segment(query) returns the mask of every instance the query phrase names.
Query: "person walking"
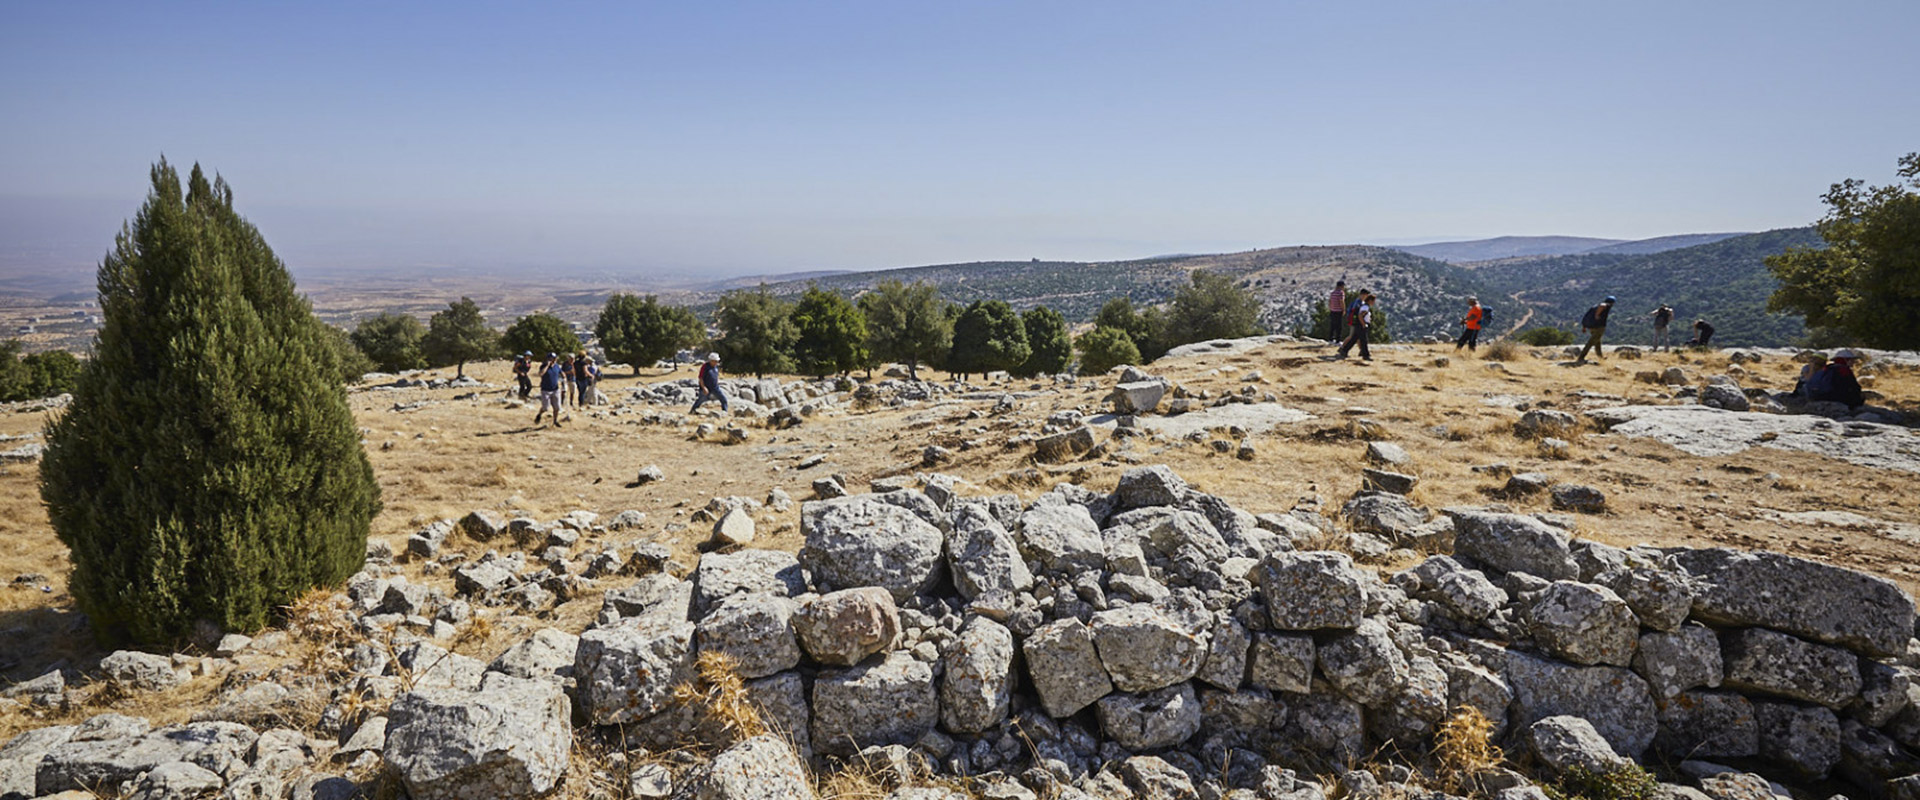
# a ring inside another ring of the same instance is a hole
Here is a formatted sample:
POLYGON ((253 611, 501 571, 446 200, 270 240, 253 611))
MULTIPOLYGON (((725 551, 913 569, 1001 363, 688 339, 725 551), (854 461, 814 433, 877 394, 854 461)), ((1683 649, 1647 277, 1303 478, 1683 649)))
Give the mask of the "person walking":
POLYGON ((1343 319, 1347 306, 1347 301, 1344 280, 1337 280, 1329 296, 1326 308, 1328 312, 1328 342, 1335 343, 1343 341, 1343 319))
POLYGON ((709 353, 706 362, 701 366, 698 376, 698 393, 690 413, 697 412, 702 404, 710 400, 717 400, 724 411, 729 411, 728 401, 720 386, 720 356, 716 353, 709 353))
POLYGON ((517 383, 519 396, 523 400, 529 398, 532 388, 530 377, 532 351, 526 351, 516 357, 513 363, 512 370, 517 383))
POLYGON ((1344 359, 1357 342, 1362 361, 1371 361, 1368 345, 1368 336, 1373 314, 1374 295, 1369 291, 1362 290, 1348 314, 1348 326, 1351 332, 1338 351, 1337 358, 1344 359))
POLYGON ((551 408, 554 427, 561 427, 563 416, 562 388, 564 380, 564 368, 557 354, 551 352, 541 369, 540 389, 541 393, 541 406, 533 421, 535 425, 539 425, 543 415, 551 408))
POLYGON ((1653 348, 1657 350, 1664 349, 1671 349, 1668 328, 1674 316, 1674 310, 1667 304, 1662 304, 1651 313, 1654 330, 1653 348))
POLYGON ((1466 317, 1463 319, 1464 331, 1456 342, 1456 351, 1463 345, 1467 347, 1470 352, 1477 350, 1477 342, 1485 317, 1485 313, 1477 298, 1469 298, 1470 304, 1466 317))
POLYGON ((1602 344, 1609 314, 1616 301, 1616 297, 1608 296, 1604 301, 1588 310, 1581 321, 1581 327, 1588 335, 1588 340, 1582 348, 1577 359, 1580 363, 1585 363, 1587 351, 1591 350, 1599 360, 1605 360, 1602 344))
POLYGON ((599 375, 597 366, 589 354, 582 352, 575 358, 576 405, 582 407, 593 405, 595 389, 599 375))
POLYGON ((1703 319, 1699 319, 1693 324, 1694 338, 1687 343, 1689 347, 1707 348, 1716 328, 1703 319))

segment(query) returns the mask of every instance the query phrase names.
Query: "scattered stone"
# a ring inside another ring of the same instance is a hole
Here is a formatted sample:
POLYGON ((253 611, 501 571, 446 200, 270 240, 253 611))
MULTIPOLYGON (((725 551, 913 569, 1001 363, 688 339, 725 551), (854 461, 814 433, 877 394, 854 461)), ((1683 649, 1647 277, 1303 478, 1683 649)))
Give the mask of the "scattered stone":
POLYGON ((1527 728, 1528 743, 1536 759, 1558 776, 1576 768, 1598 775, 1629 766, 1632 762, 1616 753, 1588 721, 1578 717, 1561 715, 1541 719, 1527 728))
POLYGON ((812 800, 815 795, 808 779, 805 766, 788 743, 773 735, 761 735, 736 744, 714 757, 712 761, 698 768, 688 782, 687 796, 695 800, 812 800))
POLYGON ((1550 486, 1553 507, 1557 509, 1586 513, 1599 513, 1606 510, 1606 499, 1604 494, 1599 490, 1589 486, 1578 484, 1561 483, 1550 486))
POLYGON ((163 691, 187 682, 191 677, 187 671, 175 669, 170 657, 134 651, 115 651, 101 660, 100 667, 108 678, 129 688, 144 691, 163 691))
POLYGON ((666 479, 665 473, 659 466, 650 464, 640 469, 636 478, 636 483, 642 486, 662 482, 666 479))
POLYGON ((1418 483, 1418 478, 1414 476, 1371 468, 1362 468, 1363 488, 1368 491, 1378 491, 1401 495, 1411 494, 1418 483))
POLYGON ((750 513, 744 508, 734 508, 726 512, 714 525, 710 541, 717 546, 743 546, 751 543, 755 537, 755 522, 750 513))
POLYGON ((402 694, 390 708, 383 759, 398 773, 410 796, 419 800, 471 800, 475 798, 535 798, 553 790, 566 771, 573 737, 568 698, 556 684, 524 680, 496 673, 488 676, 478 691, 430 690, 402 694))

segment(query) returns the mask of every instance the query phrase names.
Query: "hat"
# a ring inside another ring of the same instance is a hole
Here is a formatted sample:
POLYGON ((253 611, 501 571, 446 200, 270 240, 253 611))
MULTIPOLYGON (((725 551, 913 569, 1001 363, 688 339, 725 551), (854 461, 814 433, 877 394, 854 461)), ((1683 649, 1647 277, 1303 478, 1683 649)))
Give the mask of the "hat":
POLYGON ((530 357, 533 355, 532 351, 524 351, 523 354, 524 357, 530 357))
POLYGON ((1477 297, 1469 297, 1468 299, 1470 303, 1477 303, 1479 302, 1477 297))
POLYGON ((709 353, 707 357, 707 361, 719 361, 720 357, 718 353, 709 353))
POLYGON ((558 358, 558 354, 554 352, 550 352, 547 354, 547 358, 550 359, 558 358))
POLYGON ((1341 287, 1345 286, 1344 280, 1337 280, 1335 285, 1341 287))
POLYGON ((1616 298, 1610 295, 1605 298, 1604 302, 1610 304, 1616 302, 1616 298))
POLYGON ((1860 357, 1853 349, 1841 349, 1831 357, 1835 360, 1839 360, 1843 359, 1850 360, 1855 360, 1860 357))

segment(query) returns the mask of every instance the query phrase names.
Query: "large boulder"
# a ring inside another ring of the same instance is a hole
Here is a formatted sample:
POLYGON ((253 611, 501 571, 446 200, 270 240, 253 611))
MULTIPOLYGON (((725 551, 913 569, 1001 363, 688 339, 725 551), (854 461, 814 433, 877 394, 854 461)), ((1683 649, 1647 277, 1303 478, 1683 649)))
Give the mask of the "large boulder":
POLYGON ((1698 687, 1714 688, 1721 684, 1723 673, 1722 655, 1718 638, 1711 629, 1696 624, 1684 626, 1672 633, 1650 632, 1640 635, 1638 649, 1634 657, 1633 668, 1647 680, 1657 699, 1673 697, 1684 691, 1698 687))
POLYGON ((1761 701, 1753 705, 1758 732, 1758 754, 1769 762, 1785 766, 1807 777, 1823 776, 1839 763, 1841 756, 1840 723, 1834 712, 1822 707, 1761 701))
POLYGON ((1018 542, 1026 558, 1036 562, 1046 571, 1069 574, 1080 571, 1103 569, 1106 559, 1106 552, 1099 527, 1084 506, 1063 502, 1038 502, 1020 516, 1018 542))
POLYGON ((1857 655, 1845 649, 1817 644, 1765 628, 1750 628, 1725 632, 1722 636, 1722 649, 1725 672, 1723 685, 1746 692, 1776 695, 1820 704, 1835 709, 1843 708, 1859 696, 1862 684, 1857 655))
POLYGON ((1366 576, 1355 567, 1350 557, 1342 553, 1285 551, 1270 554, 1254 572, 1267 605, 1272 627, 1281 630, 1312 630, 1332 628, 1352 628, 1359 624, 1366 607, 1365 590, 1366 576))
POLYGON ((36 767, 51 749, 68 741, 74 736, 78 726, 60 725, 27 730, 15 736, 0 746, 0 797, 30 798, 40 794, 36 790, 36 767))
POLYGON ((1311 636, 1262 632, 1255 637, 1250 662, 1249 682, 1256 687, 1277 692, 1305 693, 1310 691, 1313 673, 1317 658, 1315 643, 1311 636))
POLYGON ((1318 660, 1321 671, 1335 687, 1348 697, 1364 706, 1376 706, 1388 701, 1406 684, 1409 676, 1409 663, 1394 642, 1388 628, 1377 619, 1364 620, 1353 630, 1331 639, 1318 648, 1318 660))
POLYGON ((743 549, 730 553, 713 552, 704 554, 694 572, 694 613, 702 615, 730 597, 742 594, 771 594, 790 597, 806 592, 806 582, 799 561, 793 554, 780 551, 760 549, 743 549))
POLYGON ((1629 665, 1637 644, 1638 620, 1628 605, 1611 590, 1595 585, 1563 580, 1555 582, 1535 598, 1527 613, 1529 627, 1537 643, 1551 655, 1579 664, 1629 665))
POLYGON ((694 648, 695 624, 650 617, 586 631, 578 641, 574 671, 581 703, 591 723, 601 725, 639 721, 664 710, 672 701, 675 687, 690 680, 694 674, 695 652, 694 648))
POLYGON ((981 505, 964 505, 951 512, 952 531, 947 538, 948 565, 955 585, 962 596, 971 599, 988 593, 1024 591, 1032 587, 1033 578, 1013 536, 996 520, 988 509, 981 505))
POLYGON ((542 628, 523 641, 509 648, 488 665, 488 670, 524 679, 542 679, 561 680, 573 673, 580 637, 554 628, 542 628))
POLYGON ((74 730, 67 740, 48 747, 33 767, 33 786, 27 796, 44 796, 72 790, 92 791, 98 787, 115 787, 163 764, 185 761, 221 774, 245 767, 245 758, 259 738, 257 733, 243 725, 229 722, 200 722, 148 731, 144 725, 127 728, 111 725, 102 730, 89 731, 92 720, 74 730))
POLYGON ((567 770, 572 740, 569 702, 564 692, 552 682, 524 680, 492 672, 475 693, 452 689, 409 692, 396 699, 389 710, 383 757, 405 784, 410 796, 419 800, 478 800, 532 798, 547 794, 557 785, 567 770))
POLYGON ((733 660, 735 669, 741 677, 750 679, 765 677, 794 667, 800 662, 801 652, 793 627, 794 600, 766 593, 736 596, 720 604, 697 623, 698 647, 701 653, 712 652, 724 654, 733 660))
POLYGON ((1585 718, 1618 754, 1636 759, 1652 743, 1657 727, 1655 708, 1647 683, 1627 669, 1607 666, 1578 666, 1515 652, 1507 653, 1504 675, 1514 694, 1512 724, 1524 728, 1548 717, 1564 715, 1585 718))
POLYGON ((852 666, 872 654, 891 647, 900 634, 901 627, 897 608, 891 593, 880 587, 866 587, 838 591, 806 599, 792 619, 796 632, 807 653, 820 663, 832 666, 852 666))
MULTIPOLYGON (((694 583, 663 573, 654 573, 642 577, 629 586, 609 590, 603 594, 600 620, 603 624, 621 619, 648 616, 658 616, 668 621, 685 621, 691 618, 694 605, 694 583)), ((715 584, 721 582, 713 577, 719 573, 714 571, 710 576, 710 583, 715 584)), ((732 591, 722 593, 716 588, 716 594, 721 597, 730 596, 732 591)), ((793 571, 797 575, 797 564, 793 571)))
POLYGON ((1034 439, 1035 455, 1040 461, 1055 462, 1065 461, 1085 454, 1093 449, 1099 442, 1099 433, 1092 426, 1081 425, 1068 430, 1034 439))
POLYGON ((130 689, 146 691, 160 691, 180 685, 191 678, 185 670, 176 670, 169 656, 123 650, 112 653, 100 660, 100 669, 108 678, 130 689))
POLYGON ((791 745, 774 735, 762 735, 735 744, 695 771, 688 781, 686 796, 692 800, 811 800, 815 795, 808 779, 806 768, 791 745))
POLYGON ((940 688, 940 709, 942 724, 950 732, 965 734, 979 733, 995 726, 1007 717, 1010 705, 1014 640, 1007 628, 985 617, 976 616, 969 619, 955 640, 949 644, 942 655, 943 673, 940 688))
POLYGON ((1168 386, 1164 380, 1143 380, 1118 383, 1107 398, 1116 414, 1139 414, 1152 412, 1159 404, 1167 392, 1168 386))
POLYGON ((1914 633, 1914 603, 1897 585, 1883 578, 1835 566, 1774 553, 1711 549, 1677 551, 1674 558, 1696 580, 1693 614, 1704 621, 1721 624, 1763 626, 1821 642, 1844 646, 1876 656, 1902 655, 1914 633))
POLYGON ((1342 506, 1341 515, 1354 530, 1380 534, 1396 542, 1407 540, 1415 531, 1428 522, 1429 516, 1427 511, 1415 505, 1403 495, 1407 492, 1377 491, 1366 491, 1355 496, 1342 506))
POLYGON ((1147 692, 1186 681, 1196 674, 1205 656, 1205 642, 1196 632, 1150 605, 1136 604, 1093 614, 1091 628, 1100 659, 1115 687, 1124 692, 1147 692))
POLYGON ((944 543, 942 530, 908 509, 876 498, 910 494, 925 498, 917 492, 895 492, 877 496, 857 496, 831 501, 811 501, 802 505, 801 531, 806 541, 798 556, 820 589, 827 590, 872 586, 888 589, 896 599, 904 599, 929 589, 939 580, 944 543))
POLYGON ((1112 691, 1114 686, 1099 657, 1092 631, 1077 619, 1064 619, 1045 624, 1024 640, 1022 648, 1028 668, 1030 681, 1048 715, 1058 718, 1070 717, 1112 691))
POLYGON ((1189 489, 1187 483, 1165 464, 1145 467, 1133 467, 1124 471, 1118 482, 1115 493, 1119 506, 1126 509, 1154 506, 1178 506, 1186 499, 1189 489))
POLYGON ((1758 751, 1758 731, 1753 703, 1741 694, 1719 691, 1686 691, 1675 696, 1660 699, 1657 704, 1659 728, 1653 746, 1660 752, 1684 758, 1740 758, 1754 756, 1758 751))
POLYGON ((849 756, 873 745, 911 745, 932 730, 939 719, 938 700, 931 667, 898 650, 880 661, 867 663, 849 669, 824 671, 815 679, 812 695, 812 743, 819 753, 849 756))
POLYGON ((1144 694, 1114 693, 1100 699, 1095 707, 1103 730, 1107 736, 1123 746, 1135 751, 1150 750, 1175 746, 1185 741, 1199 730, 1202 719, 1200 703, 1190 683, 1183 683, 1144 694))
POLYGON ((1455 555, 1467 558, 1502 572, 1520 572, 1551 580, 1577 579, 1579 570, 1571 552, 1570 537, 1567 532, 1534 518, 1515 514, 1472 512, 1455 512, 1455 555))
POLYGON ((1629 766, 1632 762, 1616 753, 1589 721, 1578 717, 1561 715, 1543 718, 1527 728, 1528 743, 1535 758, 1555 775, 1564 774, 1577 768, 1593 774, 1603 774, 1629 766))

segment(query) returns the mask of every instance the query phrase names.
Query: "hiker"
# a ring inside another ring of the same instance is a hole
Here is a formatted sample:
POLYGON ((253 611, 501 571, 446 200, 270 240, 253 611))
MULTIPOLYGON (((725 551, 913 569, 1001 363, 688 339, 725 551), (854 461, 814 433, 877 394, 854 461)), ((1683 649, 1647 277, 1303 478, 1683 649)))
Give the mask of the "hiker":
POLYGON ((1347 301, 1344 280, 1338 280, 1329 296, 1327 305, 1329 333, 1328 341, 1333 344, 1343 341, 1343 319, 1347 306, 1347 301))
POLYGON ((540 389, 541 393, 541 404, 533 423, 537 426, 549 408, 553 413, 553 423, 555 427, 560 427, 563 420, 562 389, 564 370, 557 353, 550 353, 541 369, 540 389))
POLYGON ((1842 349, 1833 355, 1826 367, 1813 374, 1806 382, 1805 387, 1808 399, 1814 401, 1839 402, 1855 410, 1865 403, 1863 390, 1853 372, 1852 365, 1860 357, 1852 349, 1842 349))
POLYGON ((1616 301, 1616 297, 1608 296, 1604 301, 1588 310, 1582 318, 1581 327, 1589 336, 1588 340, 1582 348, 1576 361, 1583 363, 1586 361, 1586 355, 1589 350, 1593 351, 1598 359, 1604 360, 1604 352, 1602 342, 1610 312, 1616 301))
POLYGON ((1372 320, 1374 295, 1369 291, 1362 290, 1347 312, 1347 320, 1350 333, 1348 337, 1338 350, 1337 358, 1345 359, 1350 349, 1357 343, 1362 361, 1371 361, 1368 345, 1368 333, 1372 320))
POLYGON ((574 377, 577 391, 576 405, 583 407, 593 405, 594 396, 596 391, 595 387, 599 376, 598 368, 589 354, 582 352, 576 357, 574 377))
POLYGON ((574 405, 575 378, 573 357, 571 353, 560 357, 561 373, 560 399, 563 405, 574 405))
POLYGON ((697 412, 702 404, 710 400, 717 400, 724 411, 729 411, 728 401, 719 384, 720 374, 720 356, 716 353, 709 353, 706 362, 701 366, 698 376, 698 393, 690 413, 697 412))
POLYGON ((1463 332, 1456 342, 1456 352, 1463 344, 1471 352, 1477 349, 1477 341, 1486 315, 1477 298, 1469 298, 1470 305, 1467 314, 1462 323, 1465 327, 1463 332))
POLYGON ((1795 387, 1789 396, 1799 398, 1803 400, 1807 399, 1809 394, 1808 385, 1812 378, 1827 367, 1829 361, 1825 355, 1816 354, 1812 356, 1810 361, 1803 367, 1796 381, 1795 387))
POLYGON ((532 351, 527 351, 515 357, 512 367, 512 371, 518 385, 519 397, 524 400, 530 396, 532 388, 530 377, 532 351))
POLYGON ((1654 328, 1653 349, 1658 350, 1663 348, 1671 349, 1668 327, 1674 315, 1674 310, 1668 305, 1662 304, 1651 313, 1654 328))
POLYGON ((1702 318, 1693 323, 1694 337, 1686 344, 1690 347, 1706 348, 1716 329, 1702 318))

